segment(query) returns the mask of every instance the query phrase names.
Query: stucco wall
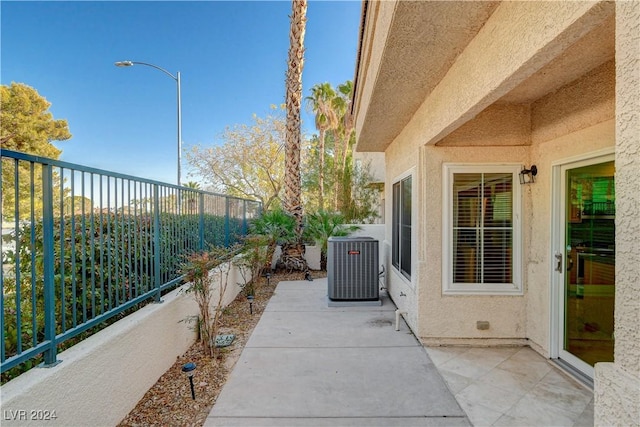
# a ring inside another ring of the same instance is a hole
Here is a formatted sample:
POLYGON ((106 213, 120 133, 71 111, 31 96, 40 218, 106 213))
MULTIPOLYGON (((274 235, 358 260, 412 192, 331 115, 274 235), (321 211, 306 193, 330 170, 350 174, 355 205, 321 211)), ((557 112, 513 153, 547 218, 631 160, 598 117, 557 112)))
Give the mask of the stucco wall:
POLYGON ((502 146, 527 145, 551 140, 612 118, 615 110, 615 61, 610 61, 588 72, 574 81, 543 97, 530 104, 493 104, 472 119, 438 142, 437 146, 502 146))
POLYGON ((540 2, 502 2, 475 38, 460 55, 444 77, 416 112, 410 123, 405 127, 401 134, 416 136, 420 144, 435 143, 480 113, 538 71, 579 38, 600 25, 603 19, 611 14, 612 4, 589 2, 546 2, 542 8, 540 2))
POLYGON ((364 166, 369 165, 369 173, 375 182, 380 182, 384 180, 385 174, 385 166, 384 153, 368 152, 355 152, 353 156, 354 160, 364 166))
POLYGON ((640 184, 639 180, 640 164, 640 2, 628 2, 618 5, 617 52, 618 69, 616 117, 616 179, 617 193, 623 196, 616 199, 616 251, 619 261, 616 265, 616 276, 618 288, 616 292, 616 340, 615 353, 620 356, 619 366, 638 377, 640 374, 640 232, 640 184))
POLYGON ((640 2, 618 1, 616 5, 616 214, 616 274, 614 363, 598 363, 595 367, 595 402, 594 421, 596 426, 613 425, 638 425, 640 421, 640 320, 640 246, 638 238, 640 234, 640 187, 638 180, 640 164, 640 2))
MULTIPOLYGON (((366 32, 364 37, 357 79, 361 83, 367 81, 375 81, 379 73, 383 50, 389 33, 389 29, 396 6, 397 0, 391 1, 369 2, 367 16, 366 32)), ((366 92, 358 91, 359 98, 356 102, 358 108, 362 107, 364 110, 356 112, 356 115, 366 116, 368 113, 368 107, 370 104, 372 93, 366 92)), ((356 133, 360 134, 362 130, 361 126, 363 122, 356 122, 356 133)))
POLYGON ((529 104, 493 104, 483 111, 476 117, 463 125, 437 143, 438 146, 467 146, 471 145, 500 146, 529 145, 531 141, 531 108, 529 104))
MULTIPOLYGON (((551 174, 552 164, 563 159, 614 146, 614 63, 608 63, 593 70, 577 80, 540 99, 529 106, 516 109, 519 122, 512 133, 497 125, 494 136, 490 134, 491 126, 486 123, 489 117, 499 120, 513 111, 505 106, 495 107, 461 128, 441 145, 420 147, 420 134, 412 134, 407 127, 385 151, 387 176, 386 187, 387 211, 392 212, 391 188, 394 182, 409 171, 413 171, 414 223, 414 272, 411 284, 392 269, 389 276, 393 298, 409 312, 409 324, 426 343, 472 343, 476 338, 492 339, 484 343, 527 343, 548 357, 550 346, 550 270, 551 174), (500 162, 538 165, 537 183, 523 187, 523 280, 524 296, 442 296, 442 166, 443 162, 493 163, 500 162), (504 137, 513 146, 485 147, 486 142, 504 137), (476 320, 488 320, 492 326, 487 332, 476 329, 476 320), (481 129, 481 137, 474 139, 471 130, 481 129), (532 124, 529 133, 525 132, 523 122, 532 124), (407 296, 398 298, 400 291, 407 296)), ((387 241, 391 240, 391 222, 387 221, 387 241)))
POLYGON ((410 146, 398 140, 390 146, 385 153, 386 178, 385 187, 385 210, 388 214, 385 225, 384 264, 387 272, 386 277, 387 290, 400 311, 407 312, 405 319, 415 334, 418 330, 421 314, 418 309, 418 294, 421 290, 420 285, 420 263, 423 258, 420 254, 422 249, 420 244, 412 244, 412 276, 410 281, 391 266, 391 258, 392 224, 393 201, 392 192, 393 184, 401 178, 412 175, 412 192, 413 196, 412 213, 414 219, 412 223, 412 241, 417 242, 421 241, 420 233, 423 228, 419 218, 421 207, 419 202, 423 199, 419 195, 423 186, 420 178, 418 165, 421 152, 416 146, 410 146))
MULTIPOLYGON (((443 147, 425 146, 423 166, 428 178, 421 203, 426 205, 425 215, 419 219, 425 228, 420 244, 424 249, 424 262, 422 266, 420 287, 425 291, 420 293, 419 308, 422 314, 419 331, 420 338, 427 343, 455 343, 455 339, 464 339, 465 343, 478 338, 489 338, 505 340, 505 343, 514 343, 526 338, 525 296, 467 295, 442 296, 442 214, 443 210, 442 171, 443 163, 522 163, 528 156, 528 147, 443 147), (476 321, 490 321, 489 330, 477 330, 476 321)), ((526 221, 523 221, 523 232, 526 232, 526 221)), ((528 237, 524 234, 525 248, 528 237)), ((526 293, 526 280, 524 288, 526 293)))
MULTIPOLYGON (((455 61, 397 136, 368 146, 372 149, 386 146, 386 211, 392 212, 391 186, 402 174, 413 173, 413 269, 410 283, 391 269, 389 277, 391 295, 408 313, 409 326, 427 343, 470 344, 527 343, 547 357, 551 349, 552 235, 553 167, 588 153, 616 151, 616 261, 615 362, 595 364, 595 425, 638 425, 640 418, 640 247, 640 188, 638 182, 640 157, 640 1, 613 2, 546 2, 502 2, 475 38, 455 61), (442 225, 442 162, 512 162, 538 166, 537 183, 523 188, 523 250, 524 295, 520 297, 441 296, 442 225), (612 62, 611 19, 615 7, 616 60, 612 62), (475 320, 490 320, 491 328, 484 332, 475 330, 475 320), (476 145, 523 145, 519 147, 485 148, 476 145), (571 49, 581 44, 595 47, 589 50, 571 49), (491 125, 511 118, 509 125, 491 125), (557 73, 570 68, 570 73, 557 73), (553 81, 559 74, 563 80, 553 81)), ((358 135, 367 119, 384 127, 385 120, 365 116, 374 86, 371 72, 356 105, 358 135)), ((363 49, 375 50, 368 60, 381 52, 389 41, 369 39, 363 49)), ((386 237, 390 242, 391 222, 387 220, 386 237)), ((393 81, 380 80, 382 85, 393 87, 393 81)), ((385 243, 387 262, 390 248, 385 243)), ((389 97, 403 98, 394 92, 389 97)))
MULTIPOLYGON (((527 317, 527 336, 545 356, 549 356, 550 344, 550 281, 552 266, 551 239, 552 169, 555 162, 614 146, 615 123, 612 117, 603 122, 562 136, 549 141, 541 142, 536 141, 531 148, 530 162, 538 167, 538 173, 535 184, 526 186, 524 214, 527 219, 528 229, 526 234, 530 237, 529 250, 523 264, 528 286, 526 311, 527 317)), ((567 116, 566 121, 571 122, 567 116)))
POLYGON ((384 203, 384 185, 378 185, 385 182, 385 154, 381 152, 354 152, 353 158, 356 165, 359 165, 359 167, 368 168, 368 173, 371 179, 371 184, 377 189, 378 193, 372 207, 377 214, 377 217, 373 219, 373 223, 378 224, 384 224, 386 221, 384 203))
MULTIPOLYGON (((131 411, 146 392, 158 379, 194 342, 196 337, 191 324, 182 321, 198 313, 198 307, 191 295, 185 293, 183 287, 164 295, 162 303, 148 305, 58 355, 59 364, 50 368, 35 368, 4 385, 0 389, 2 400, 2 426, 20 425, 71 426, 116 425, 131 411), (34 420, 31 411, 55 411, 56 418, 51 420, 34 420)), ((235 267, 229 275, 227 291, 223 299, 226 306, 241 290, 236 284, 242 280, 235 267)), ((218 280, 213 282, 217 290, 218 280)), ((187 395, 185 401, 191 398, 187 395)))
MULTIPOLYGON (((485 340, 483 344, 510 343, 524 343, 526 325, 524 296, 442 296, 442 220, 442 162, 511 162, 522 163, 528 156, 528 147, 489 148, 485 147, 444 147, 428 146, 419 148, 417 136, 403 132, 386 150, 387 194, 387 211, 392 212, 391 188, 395 181, 409 172, 413 173, 412 189, 413 193, 413 270, 411 283, 392 268, 389 272, 389 287, 392 297, 401 310, 408 311, 407 321, 416 334, 426 343, 456 343, 459 339, 469 343, 477 338, 495 338, 495 340, 485 340), (491 325, 489 331, 479 331, 476 327, 476 320, 489 320, 491 325)), ((387 241, 391 240, 391 221, 387 221, 387 241)))
POLYGON ((584 76, 554 92, 536 101, 532 106, 532 143, 544 142, 598 123, 613 117, 615 109, 615 61, 610 61, 589 72, 584 76))
POLYGON ((537 350, 548 356, 550 348, 550 277, 552 257, 551 250, 551 197, 553 193, 551 174, 553 163, 576 156, 615 146, 615 90, 615 68, 612 61, 593 70, 577 80, 534 102, 531 108, 532 120, 532 128, 530 162, 538 167, 538 174, 535 185, 527 186, 525 213, 529 218, 529 235, 534 237, 531 241, 528 258, 525 258, 524 268, 529 288, 527 299, 527 336, 536 346, 537 350))

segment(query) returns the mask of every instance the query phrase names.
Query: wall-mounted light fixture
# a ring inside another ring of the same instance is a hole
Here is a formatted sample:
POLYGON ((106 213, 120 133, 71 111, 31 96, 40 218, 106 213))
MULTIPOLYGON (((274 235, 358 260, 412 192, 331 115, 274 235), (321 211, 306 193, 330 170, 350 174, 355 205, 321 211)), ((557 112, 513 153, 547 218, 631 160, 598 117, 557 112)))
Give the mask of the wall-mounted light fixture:
POLYGON ((535 181, 535 175, 536 177, 538 171, 536 165, 532 165, 530 169, 523 168, 521 171, 519 175, 520 184, 527 184, 534 183, 535 181))

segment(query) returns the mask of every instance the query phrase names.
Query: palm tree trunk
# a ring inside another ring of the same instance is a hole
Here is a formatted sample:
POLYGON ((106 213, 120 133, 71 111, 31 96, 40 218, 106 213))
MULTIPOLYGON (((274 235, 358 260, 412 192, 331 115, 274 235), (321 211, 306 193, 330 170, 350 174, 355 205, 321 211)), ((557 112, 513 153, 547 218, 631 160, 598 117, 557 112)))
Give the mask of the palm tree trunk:
POLYGON ((333 211, 339 211, 339 205, 338 201, 340 197, 342 185, 342 175, 341 162, 342 156, 341 152, 342 146, 340 138, 340 133, 339 129, 335 132, 334 149, 334 165, 333 169, 334 175, 334 188, 332 204, 331 209, 333 211))
POLYGON ((349 153, 350 143, 352 133, 352 129, 347 129, 345 137, 343 142, 342 161, 342 170, 344 174, 346 167, 347 158, 349 153))
POLYGON ((350 137, 352 133, 352 129, 347 128, 345 131, 342 150, 341 168, 339 186, 341 205, 338 209, 346 215, 346 209, 350 202, 350 193, 351 179, 347 179, 347 160, 350 150, 350 137))
POLYGON ((285 183, 284 208, 296 219, 296 234, 299 247, 297 253, 303 254, 302 243, 302 236, 303 214, 301 199, 300 157, 301 135, 302 72, 304 63, 304 39, 306 23, 307 0, 292 0, 292 14, 290 18, 290 46, 288 54, 288 63, 286 79, 286 130, 285 153, 285 183))
POLYGON ((324 174, 325 152, 325 141, 326 131, 323 127, 319 131, 319 174, 318 178, 319 190, 319 199, 318 197, 319 210, 324 210, 324 174))

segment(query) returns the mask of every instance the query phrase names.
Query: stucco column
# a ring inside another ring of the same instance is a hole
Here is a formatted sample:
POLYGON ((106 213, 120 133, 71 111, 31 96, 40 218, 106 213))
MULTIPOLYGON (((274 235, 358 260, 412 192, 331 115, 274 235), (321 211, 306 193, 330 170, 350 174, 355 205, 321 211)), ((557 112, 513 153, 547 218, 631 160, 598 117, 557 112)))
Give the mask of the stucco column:
POLYGON ((640 420, 640 327, 640 243, 637 238, 640 234, 640 195, 638 179, 640 174, 640 1, 617 1, 616 6, 616 285, 615 308, 615 350, 613 363, 598 363, 595 367, 595 382, 594 386, 595 406, 594 422, 595 426, 614 425, 637 425, 640 420))

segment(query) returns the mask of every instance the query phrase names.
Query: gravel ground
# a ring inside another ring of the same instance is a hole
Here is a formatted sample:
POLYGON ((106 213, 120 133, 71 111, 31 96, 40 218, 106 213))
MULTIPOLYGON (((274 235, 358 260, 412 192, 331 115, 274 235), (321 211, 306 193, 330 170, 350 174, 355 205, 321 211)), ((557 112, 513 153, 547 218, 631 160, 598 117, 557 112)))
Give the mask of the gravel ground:
MULTIPOLYGON (((222 348, 216 361, 208 356, 199 343, 195 343, 186 353, 177 358, 174 364, 141 399, 136 406, 121 422, 118 426, 202 426, 213 406, 233 367, 273 293, 279 281, 304 280, 304 273, 300 272, 289 273, 277 272, 271 278, 268 285, 266 278, 260 278, 253 304, 253 314, 250 314, 249 305, 242 292, 238 296, 223 312, 222 323, 219 334, 235 334, 236 338, 230 347, 222 348), (190 386, 187 378, 181 371, 182 366, 190 361, 197 365, 194 377, 195 401, 191 397, 190 386)), ((312 272, 312 278, 326 277, 326 272, 312 272)))

